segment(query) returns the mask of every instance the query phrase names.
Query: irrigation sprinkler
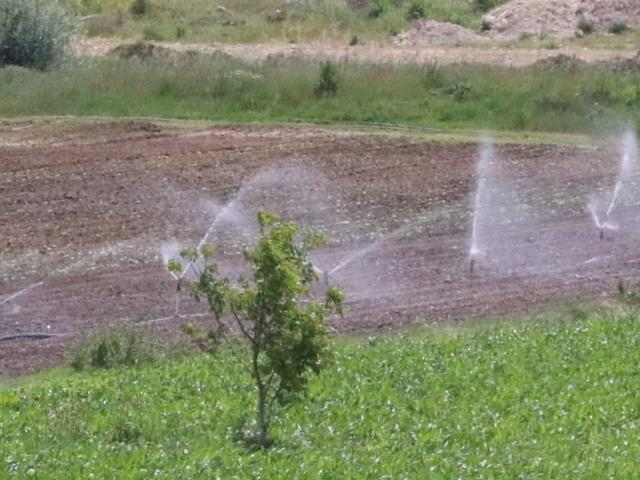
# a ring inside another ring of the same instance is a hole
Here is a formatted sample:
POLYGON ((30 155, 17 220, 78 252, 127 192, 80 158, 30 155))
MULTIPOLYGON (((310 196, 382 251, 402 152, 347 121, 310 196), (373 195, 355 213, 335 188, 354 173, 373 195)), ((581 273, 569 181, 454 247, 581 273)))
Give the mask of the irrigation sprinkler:
POLYGON ((469 268, 471 277, 472 276, 474 275, 475 265, 475 258, 472 257, 469 262, 469 268))
POLYGON ((325 271, 322 272, 323 276, 324 283, 327 288, 329 287, 329 272, 325 270, 325 271))

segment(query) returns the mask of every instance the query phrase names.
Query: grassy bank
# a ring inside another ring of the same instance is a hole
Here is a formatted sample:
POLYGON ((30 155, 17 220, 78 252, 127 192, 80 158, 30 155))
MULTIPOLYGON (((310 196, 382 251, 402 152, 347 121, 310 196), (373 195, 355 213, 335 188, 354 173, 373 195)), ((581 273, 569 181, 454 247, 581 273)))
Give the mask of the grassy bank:
MULTIPOLYGON (((148 11, 140 15, 132 15, 129 10, 132 0, 66 0, 65 4, 72 15, 91 16, 82 22, 81 29, 90 36, 207 42, 266 42, 271 41, 300 42, 322 40, 334 41, 346 44, 356 35, 360 41, 383 39, 409 28, 412 19, 409 13, 411 4, 417 4, 416 0, 327 0, 317 1, 302 0, 285 2, 281 0, 236 0, 232 2, 221 0, 148 0, 148 11)), ((480 31, 482 12, 475 8, 473 3, 466 0, 424 0, 422 12, 427 18, 457 23, 480 31)))
POLYGON ((345 64, 338 68, 338 95, 319 97, 313 94, 319 78, 319 64, 302 61, 280 65, 267 63, 262 65, 248 64, 225 58, 213 59, 187 55, 180 57, 158 58, 146 61, 109 58, 77 60, 49 72, 35 72, 12 68, 0 69, 0 115, 6 117, 41 115, 143 116, 242 122, 379 123, 387 123, 453 129, 524 130, 558 132, 602 132, 622 122, 640 120, 640 71, 612 72, 605 68, 546 69, 534 68, 519 70, 495 67, 465 66, 380 66, 345 64))
POLYGON ((248 383, 232 358, 223 351, 217 358, 195 357, 143 369, 80 374, 52 373, 0 390, 0 471, 3 478, 88 478, 418 478, 603 478, 638 478, 640 409, 636 397, 640 360, 640 323, 637 318, 605 316, 599 318, 558 320, 416 333, 364 341, 338 340, 335 357, 320 377, 311 381, 311 395, 280 418, 273 430, 278 442, 271 450, 251 453, 236 439, 239 426, 252 407, 248 383))

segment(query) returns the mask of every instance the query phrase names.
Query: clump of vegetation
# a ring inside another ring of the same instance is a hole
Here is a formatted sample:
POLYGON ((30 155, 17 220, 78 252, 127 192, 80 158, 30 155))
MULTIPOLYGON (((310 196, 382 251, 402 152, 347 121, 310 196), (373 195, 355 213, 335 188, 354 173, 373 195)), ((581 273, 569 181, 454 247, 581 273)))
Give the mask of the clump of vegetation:
POLYGON ((416 20, 421 19, 426 17, 427 9, 425 4, 423 0, 411 0, 407 12, 407 18, 410 20, 416 20))
POLYGON ((319 97, 326 96, 333 96, 337 93, 339 84, 338 73, 338 68, 333 62, 326 62, 321 65, 319 81, 314 90, 315 95, 319 97))
POLYGON ((350 46, 355 46, 359 44, 359 39, 357 35, 353 35, 350 40, 349 45, 350 46))
POLYGON ((456 82, 448 87, 445 92, 455 99, 458 102, 465 100, 470 94, 472 90, 472 85, 467 82, 456 82))
POLYGON ((135 15, 139 16, 147 14, 150 8, 150 0, 133 0, 130 6, 130 12, 135 15))
POLYGON ((583 34, 588 35, 594 32, 595 28, 594 23, 584 18, 582 18, 578 23, 577 27, 583 34))
POLYGON ((374 0, 370 11, 369 16, 373 18, 377 18, 382 16, 386 14, 389 8, 388 0, 374 0))
POLYGON ((0 67, 6 65, 15 65, 30 68, 45 69, 57 63, 62 57, 69 42, 71 30, 70 24, 65 14, 55 0, 3 0, 0 4, 0 67))
POLYGON ((483 19, 481 25, 481 31, 486 32, 491 31, 493 27, 492 23, 489 21, 485 19, 483 19))
POLYGON ((473 4, 475 9, 480 11, 483 12, 487 12, 501 3, 503 3, 499 0, 473 0, 473 4))
POLYGON ((71 365, 77 372, 88 368, 99 369, 110 369, 120 367, 131 367, 144 365, 153 362, 156 357, 152 343, 138 331, 130 327, 108 327, 98 331, 77 342, 71 349, 70 355, 71 359, 71 365))
POLYGON ((614 34, 621 34, 625 33, 628 29, 628 27, 626 23, 622 22, 615 22, 610 25, 609 29, 609 33, 614 34))
MULTIPOLYGON (((193 326, 187 326, 185 330, 198 337, 199 343, 206 351, 215 350, 215 345, 224 340, 226 344, 233 345, 235 340, 228 335, 233 332, 244 341, 245 348, 239 351, 238 359, 254 381, 257 396, 256 433, 250 440, 255 441, 260 448, 270 444, 268 433, 275 408, 285 406, 305 391, 310 374, 317 374, 324 365, 329 347, 329 336, 324 320, 328 313, 341 313, 343 294, 336 288, 328 288, 325 302, 310 300, 310 285, 319 279, 312 263, 307 260, 308 251, 325 243, 325 238, 319 235, 303 234, 296 223, 282 223, 275 214, 260 211, 258 219, 262 235, 256 247, 244 254, 254 276, 237 284, 219 276, 218 267, 212 260, 214 254, 213 247, 205 246, 199 251, 184 251, 181 256, 193 266, 202 258, 204 266, 192 288, 194 296, 206 298, 216 321, 215 328, 204 335, 198 335, 193 326)), ((177 274, 182 270, 179 262, 171 261, 168 267, 177 274)))

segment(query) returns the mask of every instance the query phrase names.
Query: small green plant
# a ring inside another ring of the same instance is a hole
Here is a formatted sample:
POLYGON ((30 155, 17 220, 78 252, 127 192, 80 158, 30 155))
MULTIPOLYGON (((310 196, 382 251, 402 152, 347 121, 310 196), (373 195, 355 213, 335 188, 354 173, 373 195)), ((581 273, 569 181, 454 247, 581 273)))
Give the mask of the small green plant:
POLYGON ((108 327, 93 333, 73 345, 71 349, 71 365, 74 370, 79 371, 89 368, 98 369, 109 369, 119 367, 132 367, 147 364, 153 362, 155 358, 152 344, 138 331, 130 327, 108 327))
POLYGON ((483 32, 487 32, 492 30, 493 26, 491 22, 489 20, 483 19, 481 25, 481 31, 483 32))
POLYGON ((62 57, 69 42, 71 31, 70 23, 63 11, 55 0, 1 0, 0 5, 0 67, 6 65, 15 65, 30 68, 45 69, 57 63, 62 57))
POLYGON ((445 92, 450 95, 455 100, 459 102, 467 99, 470 94, 472 90, 472 84, 465 82, 456 82, 448 87, 445 92))
POLYGON ((578 28, 584 35, 588 35, 594 32, 595 28, 593 23, 590 21, 584 18, 582 18, 578 23, 578 28))
POLYGON ((426 12, 427 8, 423 0, 411 0, 407 12, 407 18, 410 20, 416 20, 421 19, 426 17, 426 12))
POLYGON ((178 26, 176 29, 176 38, 179 39, 184 39, 186 36, 186 32, 187 34, 186 28, 181 26, 178 26))
POLYGON ((609 29, 609 33, 614 34, 621 34, 625 33, 628 29, 628 27, 626 23, 622 22, 615 22, 610 25, 609 29))
POLYGON ((130 12, 134 15, 141 16, 147 14, 150 8, 150 0, 133 0, 130 6, 130 12))
POLYGON ((317 97, 330 96, 335 96, 338 90, 339 83, 337 66, 331 62, 326 62, 321 65, 320 72, 320 78, 315 88, 314 92, 317 97))
MULTIPOLYGON (((246 347, 238 350, 237 355, 254 382, 257 396, 255 436, 251 439, 262 449, 270 444, 268 433, 275 406, 284 406, 304 392, 310 374, 318 373, 324 364, 329 346, 329 336, 324 321, 326 315, 333 312, 342 313, 343 294, 336 288, 328 288, 324 303, 310 299, 310 285, 318 279, 314 266, 307 259, 308 251, 327 242, 323 236, 303 234, 296 223, 282 223, 274 213, 258 212, 258 221, 262 232, 256 248, 243 254, 251 267, 253 279, 235 282, 219 276, 218 267, 212 260, 214 253, 212 246, 205 246, 199 251, 184 251, 181 256, 192 265, 204 262, 199 278, 192 286, 193 295, 207 298, 209 308, 216 321, 215 328, 202 338, 207 351, 224 339, 230 347, 238 343, 228 335, 234 333, 242 339, 246 347)), ((168 268, 177 273, 181 270, 180 263, 171 261, 168 268)), ((194 327, 187 327, 187 332, 194 334, 194 327)))
POLYGON ((359 40, 357 35, 353 35, 351 38, 350 43, 349 41, 349 46, 355 46, 359 44, 359 40))

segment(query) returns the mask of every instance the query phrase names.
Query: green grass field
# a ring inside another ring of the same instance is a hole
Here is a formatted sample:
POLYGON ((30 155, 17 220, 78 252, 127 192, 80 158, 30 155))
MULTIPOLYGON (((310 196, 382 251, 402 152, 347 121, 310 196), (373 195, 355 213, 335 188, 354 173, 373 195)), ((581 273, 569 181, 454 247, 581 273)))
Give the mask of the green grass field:
POLYGON ((427 329, 385 337, 336 341, 334 358, 319 377, 312 379, 309 396, 281 416, 272 429, 277 444, 267 451, 250 452, 237 438, 243 421, 251 419, 253 409, 251 385, 227 351, 214 357, 192 356, 138 369, 80 373, 58 370, 0 388, 0 478, 59 479, 62 471, 65 479, 332 478, 528 478, 637 478, 640 459, 640 405, 636 396, 640 372, 640 319, 635 315, 600 314, 591 318, 569 313, 516 322, 433 330, 427 329))
POLYGON ((0 116, 64 115, 129 117, 142 116, 236 122, 290 122, 354 124, 390 123, 413 126, 452 129, 491 129, 495 130, 599 133, 618 127, 621 123, 640 120, 640 71, 613 72, 607 68, 545 69, 541 68, 517 69, 476 66, 382 66, 349 64, 339 65, 337 96, 318 97, 313 94, 319 78, 320 64, 300 61, 281 65, 244 63, 236 60, 184 55, 145 61, 108 58, 74 60, 54 70, 42 72, 13 68, 0 69, 0 116))

